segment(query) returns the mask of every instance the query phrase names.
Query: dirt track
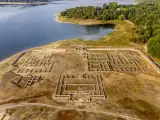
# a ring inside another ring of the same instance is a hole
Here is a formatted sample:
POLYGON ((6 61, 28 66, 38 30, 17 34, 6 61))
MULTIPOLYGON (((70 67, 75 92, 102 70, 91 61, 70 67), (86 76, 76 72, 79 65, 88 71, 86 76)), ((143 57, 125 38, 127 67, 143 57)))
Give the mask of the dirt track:
POLYGON ((51 105, 39 103, 21 103, 19 104, 7 104, 0 106, 0 110, 3 111, 7 109, 11 109, 21 107, 37 106, 42 107, 54 108, 57 110, 55 111, 67 110, 74 109, 78 111, 88 112, 98 114, 102 114, 111 116, 124 118, 128 120, 139 120, 141 119, 131 117, 129 116, 116 113, 109 112, 105 111, 98 111, 95 109, 96 110, 90 109, 81 109, 75 108, 77 109, 73 108, 70 108, 72 107, 68 108, 60 106, 51 105))

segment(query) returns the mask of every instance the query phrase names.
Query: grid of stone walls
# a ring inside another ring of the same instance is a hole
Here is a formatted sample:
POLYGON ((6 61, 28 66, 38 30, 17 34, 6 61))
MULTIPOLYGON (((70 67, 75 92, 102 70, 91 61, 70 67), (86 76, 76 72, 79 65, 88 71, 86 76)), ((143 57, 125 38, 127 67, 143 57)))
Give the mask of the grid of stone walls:
POLYGON ((86 60, 87 60, 88 68, 89 71, 109 71, 126 72, 143 72, 144 70, 144 69, 141 65, 140 60, 137 58, 136 58, 134 54, 136 54, 136 53, 129 51, 122 51, 118 52, 114 51, 108 51, 106 52, 85 52, 83 55, 86 60))
POLYGON ((31 86, 36 83, 38 83, 41 79, 42 81, 42 77, 40 76, 22 76, 18 79, 12 80, 11 82, 21 88, 27 88, 31 86))
POLYGON ((37 57, 39 56, 32 56, 29 58, 28 59, 23 65, 19 67, 19 70, 18 68, 16 72, 17 74, 21 74, 36 73, 42 73, 51 72, 51 70, 53 66, 54 62, 52 61, 51 60, 53 56, 53 54, 48 54, 50 55, 44 55, 44 57, 42 58, 37 57))

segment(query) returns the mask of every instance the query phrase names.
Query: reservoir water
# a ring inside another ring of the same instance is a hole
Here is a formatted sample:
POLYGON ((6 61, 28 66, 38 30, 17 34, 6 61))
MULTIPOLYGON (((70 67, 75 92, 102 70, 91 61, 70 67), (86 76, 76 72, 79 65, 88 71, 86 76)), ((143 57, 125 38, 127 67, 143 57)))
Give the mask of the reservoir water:
MULTIPOLYGON (((88 26, 76 25, 64 23, 59 23, 55 21, 55 15, 61 11, 66 10, 64 9, 69 8, 77 6, 82 6, 80 5, 87 6, 87 5, 100 6, 104 4, 102 3, 107 3, 112 0, 59 0, 61 1, 56 0, 46 5, 32 6, 24 5, 26 6, 17 6, 13 5, 9 6, 0 6, 0 60, 4 60, 3 59, 23 50, 33 47, 39 46, 53 42, 59 40, 67 39, 80 38, 86 40, 96 40, 111 32, 112 32, 113 28, 111 26, 105 25, 94 25, 88 26)), ((114 0, 121 4, 132 4, 135 3, 131 0, 114 0)))

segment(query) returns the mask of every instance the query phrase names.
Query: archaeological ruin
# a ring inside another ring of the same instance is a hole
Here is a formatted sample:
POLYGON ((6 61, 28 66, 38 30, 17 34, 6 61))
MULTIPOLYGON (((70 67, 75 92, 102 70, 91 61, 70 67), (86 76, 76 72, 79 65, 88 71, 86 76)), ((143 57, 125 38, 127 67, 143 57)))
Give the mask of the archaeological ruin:
POLYGON ((100 99, 105 99, 105 94, 103 90, 102 81, 102 77, 100 75, 86 74, 79 74, 77 75, 61 75, 59 78, 58 84, 57 86, 55 98, 60 100, 77 101, 90 101, 100 99))
POLYGON ((83 55, 86 60, 87 60, 88 70, 89 71, 108 71, 125 72, 143 72, 144 70, 144 69, 141 65, 140 60, 137 58, 135 57, 137 56, 135 52, 131 51, 100 51, 98 52, 85 52, 83 55))

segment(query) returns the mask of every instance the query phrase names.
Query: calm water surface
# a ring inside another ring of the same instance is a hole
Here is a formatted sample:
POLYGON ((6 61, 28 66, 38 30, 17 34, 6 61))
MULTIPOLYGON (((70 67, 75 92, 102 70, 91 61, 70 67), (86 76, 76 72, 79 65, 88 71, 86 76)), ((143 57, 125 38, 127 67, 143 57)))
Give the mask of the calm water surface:
MULTIPOLYGON (((62 23, 59 23, 55 21, 55 15, 61 11, 66 9, 67 8, 84 5, 84 6, 91 5, 97 6, 100 5, 100 6, 104 3, 111 1, 112 0, 75 0, 77 1, 69 0, 71 1, 63 0, 60 1, 54 1, 49 4, 45 5, 37 6, 0 6, 0 60, 1 60, 14 54, 18 52, 29 48, 38 46, 42 45, 59 40, 65 39, 78 38, 84 39, 87 40, 96 40, 111 32, 113 30, 111 26, 103 25, 99 25, 85 26, 62 23)), ((128 0, 116 0, 121 4, 130 4, 135 3, 128 0)))

